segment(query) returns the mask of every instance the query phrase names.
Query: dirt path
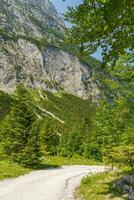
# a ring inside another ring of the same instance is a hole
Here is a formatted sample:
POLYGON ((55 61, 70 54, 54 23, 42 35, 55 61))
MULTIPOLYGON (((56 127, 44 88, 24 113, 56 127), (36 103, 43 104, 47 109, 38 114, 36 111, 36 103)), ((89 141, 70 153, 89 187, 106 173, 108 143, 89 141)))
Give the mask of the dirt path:
POLYGON ((36 171, 24 176, 19 177, 11 180, 8 180, 0 182, 0 200, 73 200, 73 193, 74 189, 78 186, 83 176, 84 176, 91 173, 103 172, 104 171, 104 167, 100 166, 63 166, 65 167, 55 169, 51 169, 36 171))

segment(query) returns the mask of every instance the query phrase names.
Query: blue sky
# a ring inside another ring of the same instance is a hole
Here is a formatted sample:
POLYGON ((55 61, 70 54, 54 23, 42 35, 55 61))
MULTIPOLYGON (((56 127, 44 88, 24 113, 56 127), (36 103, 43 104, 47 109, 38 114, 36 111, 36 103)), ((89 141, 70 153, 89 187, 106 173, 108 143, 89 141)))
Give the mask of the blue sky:
POLYGON ((64 1, 60 0, 51 0, 51 1, 55 6, 57 10, 61 13, 63 13, 67 10, 67 6, 75 6, 79 5, 82 1, 83 0, 68 0, 64 1))
MULTIPOLYGON (((64 1, 60 0, 50 0, 54 5, 56 9, 57 9, 60 14, 62 14, 67 10, 67 6, 75 6, 79 5, 82 1, 83 0, 68 0, 64 1)), ((100 60, 102 59, 101 53, 101 49, 100 48, 97 52, 92 55, 94 57, 100 60)))

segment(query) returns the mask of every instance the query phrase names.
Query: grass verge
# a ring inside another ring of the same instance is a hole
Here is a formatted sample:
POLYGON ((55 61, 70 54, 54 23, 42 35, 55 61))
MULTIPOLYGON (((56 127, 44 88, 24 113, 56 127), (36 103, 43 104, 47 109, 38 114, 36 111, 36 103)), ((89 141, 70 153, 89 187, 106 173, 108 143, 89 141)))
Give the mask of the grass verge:
POLYGON ((18 176, 23 175, 30 172, 31 170, 32 169, 28 169, 21 166, 13 162, 6 160, 2 160, 4 161, 0 161, 0 180, 2 180, 8 178, 13 178, 18 176))
POLYGON ((65 165, 99 165, 103 163, 99 163, 93 160, 85 159, 81 157, 74 157, 70 158, 57 156, 47 156, 44 161, 44 164, 50 166, 60 166, 58 167, 65 165))
POLYGON ((123 200, 123 194, 116 189, 113 185, 114 182, 124 176, 132 173, 132 171, 128 170, 124 170, 122 171, 115 171, 110 173, 110 172, 101 173, 95 174, 91 176, 87 176, 83 178, 80 187, 76 189, 75 195, 75 199, 90 200, 123 200))
MULTIPOLYGON (((83 159, 81 157, 77 158, 66 158, 55 156, 56 157, 51 156, 47 156, 44 160, 38 167, 34 168, 34 170, 41 170, 46 169, 51 167, 52 168, 56 168, 65 165, 94 165, 99 164, 94 161, 83 159)), ((22 175, 26 174, 32 171, 33 171, 33 169, 25 168, 20 165, 10 161, 6 160, 2 160, 1 162, 0 160, 0 180, 3 180, 7 178, 14 178, 19 176, 22 175)))

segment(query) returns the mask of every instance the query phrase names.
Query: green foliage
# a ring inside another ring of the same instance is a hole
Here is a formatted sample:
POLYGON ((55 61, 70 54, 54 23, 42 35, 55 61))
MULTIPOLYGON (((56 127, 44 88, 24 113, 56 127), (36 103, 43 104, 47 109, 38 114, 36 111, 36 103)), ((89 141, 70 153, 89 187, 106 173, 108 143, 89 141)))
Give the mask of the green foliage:
POLYGON ((13 102, 11 106, 9 103, 9 109, 1 123, 0 140, 0 150, 2 158, 7 157, 11 159, 24 165, 30 166, 36 164, 40 158, 40 152, 44 155, 50 154, 51 155, 56 155, 58 154, 72 157, 77 154, 82 155, 84 151, 84 144, 85 138, 91 133, 88 130, 90 126, 90 120, 93 110, 94 110, 89 100, 83 100, 70 94, 66 94, 62 92, 59 92, 58 95, 49 92, 41 91, 23 87, 20 83, 17 87, 16 92, 12 96, 13 102), (72 147, 75 139, 75 145, 73 149, 72 147), (44 109, 45 109, 48 113, 47 115, 44 109))
POLYGON ((3 151, 4 154, 8 156, 8 158, 25 166, 29 166, 31 167, 38 164, 39 163, 40 155, 39 133, 40 131, 39 127, 39 123, 37 122, 34 114, 30 108, 28 107, 25 96, 25 93, 22 93, 23 89, 24 90, 23 88, 19 91, 21 95, 22 94, 22 100, 21 97, 17 100, 15 104, 12 108, 11 111, 2 122, 2 127, 0 131, 1 144, 3 151))
POLYGON ((15 161, 20 163, 25 166, 31 167, 35 167, 39 165, 41 162, 41 158, 42 154, 40 148, 40 139, 39 134, 40 132, 39 121, 35 121, 32 125, 30 130, 29 133, 28 140, 27 138, 27 143, 24 143, 24 147, 23 151, 19 152, 19 154, 17 159, 15 159, 15 161))
POLYGON ((115 164, 119 166, 128 166, 132 168, 133 169, 134 165, 133 167, 134 161, 134 145, 128 145, 130 146, 124 145, 120 145, 122 146, 113 147, 109 149, 110 148, 105 148, 104 153, 104 161, 109 164, 109 163, 113 165, 115 165, 115 164))
POLYGON ((85 152, 86 138, 90 138, 91 131, 90 130, 90 117, 88 118, 83 118, 83 120, 78 124, 71 127, 66 133, 61 136, 59 148, 59 153, 64 156, 72 157, 76 154, 77 155, 86 156, 84 157, 89 158, 86 154, 85 152))
POLYGON ((79 155, 81 155, 81 151, 82 151, 81 147, 83 139, 80 136, 79 129, 75 127, 76 128, 74 128, 69 132, 65 135, 62 136, 61 143, 61 147, 62 145, 60 153, 61 154, 63 153, 64 156, 72 157, 74 154, 75 153, 79 155))
POLYGON ((59 142, 59 136, 57 132, 55 130, 54 124, 52 118, 51 120, 49 119, 45 119, 45 122, 43 121, 41 129, 40 137, 41 137, 40 141, 41 141, 42 150, 45 154, 49 154, 53 155, 53 156, 57 154, 57 149, 59 142))
POLYGON ((53 94, 49 92, 41 91, 23 87, 23 85, 18 85, 16 92, 12 97, 12 103, 9 107, 7 112, 1 123, 0 152, 4 156, 2 152, 4 147, 6 155, 11 159, 24 165, 36 165, 39 161, 41 155, 60 155, 70 157, 74 157, 75 155, 79 155, 89 159, 94 159, 98 161, 105 160, 110 164, 119 163, 123 165, 132 165, 133 160, 132 156, 133 152, 131 148, 133 145, 134 137, 133 132, 134 128, 133 107, 130 96, 127 97, 129 99, 119 98, 110 103, 107 101, 101 101, 99 107, 95 108, 90 102, 89 100, 83 100, 72 95, 61 92, 57 94, 53 94), (129 146, 125 153, 121 151, 121 149, 129 146), (128 163, 126 160, 126 155, 130 157, 128 163), (114 152, 114 148, 120 149, 114 152), (44 109, 48 112, 47 114, 44 109))
POLYGON ((42 95, 44 95, 44 99, 41 99, 41 106, 53 114, 60 119, 66 123, 63 124, 53 119, 54 120, 46 119, 42 121, 43 126, 42 127, 41 134, 44 139, 42 139, 42 141, 44 140, 46 145, 46 147, 44 146, 49 154, 53 155, 56 153, 66 156, 73 156, 75 153, 82 154, 83 150, 84 137, 85 133, 89 134, 91 133, 85 130, 90 126, 90 114, 92 114, 93 110, 90 101, 84 100, 81 99, 72 95, 63 93, 60 93, 60 95, 55 94, 55 95, 49 92, 42 92, 42 95), (74 143, 74 139, 75 141, 75 146, 73 149, 74 143), (86 111, 88 110, 89 112, 86 111))
POLYGON ((102 54, 104 63, 108 61, 113 61, 113 63, 118 59, 120 55, 125 53, 126 49, 133 50, 134 46, 134 25, 133 21, 134 17, 134 7, 133 0, 117 0, 119 1, 113 0, 84 0, 78 7, 74 8, 69 8, 67 14, 66 12, 65 18, 70 21, 73 25, 71 29, 71 43, 79 44, 82 48, 88 49, 90 54, 96 51, 98 47, 101 47, 103 51, 102 54))
MULTIPOLYGON (((115 103, 103 102, 97 110, 96 114, 93 118, 92 120, 93 120, 92 132, 90 140, 93 144, 98 146, 101 158, 103 155, 103 149, 106 153, 107 151, 106 155, 111 157, 111 153, 113 158, 114 158, 113 163, 118 163, 117 160, 120 162, 119 158, 120 152, 116 150, 112 152, 112 149, 117 147, 119 151, 121 146, 123 146, 127 148, 128 145, 132 146, 133 145, 134 137, 133 130, 134 132, 134 120, 133 113, 134 109, 131 103, 126 100, 122 99, 118 99, 115 103), (117 152, 118 156, 114 153, 117 152)), ((126 157, 125 152, 122 156, 124 156, 124 160, 126 157)), ((132 158, 132 154, 130 154, 130 161, 132 158)))
POLYGON ((61 91, 55 94, 47 91, 37 90, 23 87, 23 85, 18 85, 16 92, 12 97, 12 109, 9 103, 9 108, 4 116, 3 120, 4 124, 1 129, 2 133, 0 139, 0 151, 1 153, 3 148, 6 149, 6 155, 9 151, 9 156, 14 160, 23 164, 34 165, 39 161, 41 154, 46 155, 60 155, 73 158, 76 155, 83 156, 84 158, 93 159, 100 161, 104 160, 113 165, 114 164, 128 165, 132 167, 133 157, 133 146, 134 136, 133 132, 134 128, 134 119, 133 114, 134 110, 133 101, 133 94, 132 90, 133 86, 132 82, 133 74, 131 63, 126 64, 123 59, 127 60, 127 57, 119 60, 113 71, 109 68, 109 76, 102 76, 103 83, 107 84, 107 99, 99 100, 99 106, 96 106, 88 100, 84 100, 70 94, 66 94, 61 91), (18 157, 14 155, 19 152, 18 157), (4 134, 6 137, 2 138, 4 134), (129 156, 128 160, 125 158, 129 156), (24 159, 22 162, 22 156, 24 159))
POLYGON ((109 173, 105 172, 106 173, 100 173, 89 176, 84 177, 79 188, 76 190, 75 195, 76 199, 81 197, 84 200, 105 200, 109 199, 111 200, 124 199, 124 195, 123 192, 120 191, 120 192, 114 187, 113 186, 116 181, 126 175, 132 174, 133 172, 129 169, 128 171, 124 170, 116 172, 109 173))
MULTIPOLYGON (((6 158, 10 159, 23 165, 32 167, 38 164, 42 155, 60 155, 72 158, 81 156, 99 161, 104 160, 111 164, 127 165, 132 167, 133 162, 134 120, 133 114, 134 110, 133 77, 134 77, 133 68, 133 56, 130 52, 123 55, 126 49, 133 48, 133 31, 132 24, 133 10, 132 0, 128 2, 127 0, 120 1, 98 0, 94 1, 88 0, 73 10, 70 8, 67 16, 73 24, 71 31, 73 36, 72 43, 58 31, 44 26, 43 22, 32 17, 30 18, 39 31, 46 35, 41 38, 37 38, 33 36, 16 34, 0 29, 0 33, 2 41, 11 40, 17 42, 19 38, 26 40, 34 44, 41 50, 45 47, 52 47, 59 48, 76 56, 82 61, 88 64, 95 66, 95 72, 92 79, 100 84, 100 89, 103 90, 106 99, 98 100, 99 106, 96 106, 88 100, 83 100, 70 94, 66 94, 60 90, 56 95, 49 92, 27 88, 22 85, 18 85, 14 95, 10 95, 0 92, 0 153, 1 159, 6 158), (103 55, 104 61, 113 61, 113 63, 118 59, 114 68, 109 67, 105 70, 98 70, 101 63, 89 56, 89 53, 95 52, 100 45, 103 50, 103 55)), ((47 82, 50 88, 54 86, 58 88, 56 81, 47 82)))
POLYGON ((133 54, 128 53, 124 56, 120 57, 113 70, 109 67, 108 71, 110 76, 102 77, 102 81, 105 87, 105 94, 108 100, 100 100, 99 102, 100 104, 96 111, 95 115, 92 118, 92 127, 91 136, 85 144, 88 144, 86 148, 89 153, 89 156, 91 156, 107 161, 107 163, 114 165, 128 165, 132 167, 133 158, 134 134, 134 106, 133 102, 134 98, 133 88, 134 90, 133 81, 133 68, 132 64, 129 60, 133 60, 133 54), (95 151, 93 152, 94 147, 95 151))
POLYGON ((95 143, 97 142, 90 143, 93 141, 91 140, 93 139, 89 138, 93 136, 89 136, 87 140, 85 140, 84 149, 83 155, 85 158, 94 159, 98 161, 102 161, 102 152, 100 147, 99 144, 95 143))
POLYGON ((2 180, 6 178, 13 178, 18 176, 23 175, 30 172, 31 170, 32 169, 25 168, 19 165, 18 164, 8 160, 2 160, 4 161, 0 161, 0 180, 2 180))
POLYGON ((11 104, 12 106, 13 101, 12 97, 9 97, 11 96, 1 91, 0 92, 0 121, 2 117, 3 118, 10 110, 11 104))
POLYGON ((56 166, 54 165, 61 167, 59 166, 70 165, 101 165, 101 163, 95 161, 90 159, 86 159, 83 157, 78 155, 74 155, 74 156, 70 158, 71 157, 55 156, 45 156, 45 158, 43 162, 46 164, 44 165, 52 166, 56 166))

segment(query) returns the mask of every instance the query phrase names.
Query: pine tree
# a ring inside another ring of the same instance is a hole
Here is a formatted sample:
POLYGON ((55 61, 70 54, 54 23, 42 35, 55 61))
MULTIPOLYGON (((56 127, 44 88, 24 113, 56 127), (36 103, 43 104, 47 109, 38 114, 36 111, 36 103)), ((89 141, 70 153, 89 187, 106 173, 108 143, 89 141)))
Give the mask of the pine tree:
POLYGON ((57 132, 56 133, 56 128, 54 127, 54 123, 53 119, 49 119, 47 118, 42 122, 41 131, 40 138, 41 144, 41 148, 43 153, 52 155, 56 155, 57 153, 57 147, 59 143, 59 136, 57 132))
POLYGON ((2 147, 3 145, 4 152, 10 159, 16 162, 20 163, 25 166, 32 166, 39 163, 40 152, 39 145, 39 126, 36 121, 36 118, 34 114, 27 105, 26 100, 19 99, 13 107, 10 113, 6 118, 4 121, 4 125, 0 131, 1 136, 2 134, 2 147))

